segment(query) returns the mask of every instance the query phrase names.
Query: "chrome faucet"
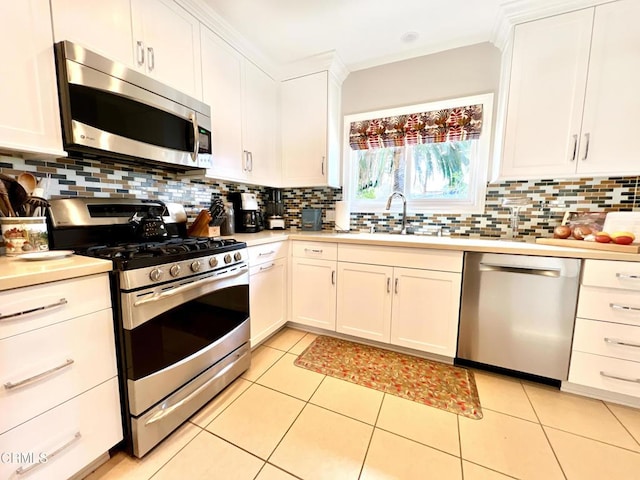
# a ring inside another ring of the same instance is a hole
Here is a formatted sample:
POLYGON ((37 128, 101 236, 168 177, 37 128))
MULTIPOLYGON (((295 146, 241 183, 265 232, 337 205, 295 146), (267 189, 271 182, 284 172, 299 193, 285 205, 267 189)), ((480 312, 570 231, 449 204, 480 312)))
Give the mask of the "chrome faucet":
POLYGON ((391 204, 394 197, 398 197, 402 199, 403 203, 402 222, 402 226, 400 234, 407 234, 406 221, 406 199, 405 195, 398 191, 394 191, 388 198, 386 206, 386 210, 390 210, 391 204))

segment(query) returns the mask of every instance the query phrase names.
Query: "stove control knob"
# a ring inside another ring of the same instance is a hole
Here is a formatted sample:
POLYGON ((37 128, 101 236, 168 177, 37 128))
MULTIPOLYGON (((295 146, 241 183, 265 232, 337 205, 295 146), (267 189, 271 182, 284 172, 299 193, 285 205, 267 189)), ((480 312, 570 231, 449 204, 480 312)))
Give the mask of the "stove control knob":
POLYGON ((215 268, 218 264, 218 259, 215 257, 211 257, 211 259, 209 261, 210 266, 213 268, 215 268))
POLYGON ((224 262, 227 264, 231 263, 232 259, 231 255, 230 254, 226 254, 224 257, 224 262))
POLYGON ((236 261, 240 261, 242 258, 242 256, 240 252, 238 252, 234 254, 234 260, 236 261))
POLYGON ((161 278, 163 273, 161 269, 155 268, 153 269, 152 269, 149 275, 150 279, 153 281, 157 281, 161 278))
POLYGON ((190 267, 193 272, 198 272, 201 268, 201 262, 197 260, 197 261, 192 262, 190 267))
POLYGON ((175 264, 170 268, 170 275, 173 277, 177 277, 179 274, 181 269, 180 266, 181 265, 175 264))

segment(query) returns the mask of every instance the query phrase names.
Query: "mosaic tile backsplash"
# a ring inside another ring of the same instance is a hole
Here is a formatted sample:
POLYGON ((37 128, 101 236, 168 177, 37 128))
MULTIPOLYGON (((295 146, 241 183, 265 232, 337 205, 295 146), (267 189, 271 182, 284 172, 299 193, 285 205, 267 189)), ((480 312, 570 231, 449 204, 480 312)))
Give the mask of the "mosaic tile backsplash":
MULTIPOLYGON (((586 178, 567 180, 547 180, 511 181, 488 184, 485 211, 481 214, 421 214, 408 216, 408 225, 419 231, 430 231, 435 228, 442 228, 445 233, 453 236, 502 237, 510 235, 510 209, 501 206, 503 198, 510 196, 525 196, 530 199, 530 206, 522 210, 519 217, 519 237, 527 239, 542 236, 550 236, 555 226, 559 225, 566 211, 640 211, 639 177, 586 178)), ((230 191, 256 192, 260 206, 264 207, 267 191, 265 187, 205 179, 185 178, 178 174, 147 166, 133 166, 105 160, 83 160, 64 158, 51 161, 26 160, 16 157, 0 156, 0 172, 15 176, 24 171, 32 172, 36 177, 51 176, 48 185, 48 197, 87 196, 155 199, 183 204, 191 221, 201 209, 209 207, 213 196, 225 199, 230 191)), ((326 220, 326 211, 333 209, 334 202, 342 199, 342 190, 329 188, 298 188, 283 190, 286 225, 300 228, 301 209, 306 208, 321 208, 323 212, 323 229, 332 230, 335 223, 326 220)), ((400 228, 401 215, 361 212, 351 212, 351 230, 368 230, 373 226, 378 231, 389 231, 400 228)))

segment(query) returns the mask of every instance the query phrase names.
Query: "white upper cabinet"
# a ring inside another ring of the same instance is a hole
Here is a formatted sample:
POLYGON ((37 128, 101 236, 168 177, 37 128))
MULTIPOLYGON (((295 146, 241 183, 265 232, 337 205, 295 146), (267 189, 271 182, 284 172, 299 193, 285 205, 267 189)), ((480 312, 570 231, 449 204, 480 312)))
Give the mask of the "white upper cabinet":
POLYGON ((211 107, 212 141, 213 148, 212 161, 212 168, 207 171, 207 175, 216 178, 231 180, 241 180, 244 176, 242 137, 242 70, 243 58, 239 53, 208 28, 202 27, 201 34, 203 89, 203 101, 211 107))
POLYGON ((0 150, 20 152, 29 156, 57 157, 67 155, 63 152, 53 52, 53 37, 51 28, 49 2, 45 0, 29 0, 25 1, 3 3, 3 26, 0 33, 0 39, 5 46, 0 67, 0 76, 2 83, 0 90, 0 150))
POLYGON ((632 142, 633 117, 640 107, 640 97, 637 93, 637 76, 640 72, 640 31, 636 26, 640 16, 640 3, 634 0, 624 0, 527 23, 515 27, 503 155, 499 177, 506 179, 558 177, 566 176, 639 174, 640 168, 632 142))
POLYGON ((247 171, 247 181, 276 187, 280 182, 280 166, 276 156, 277 114, 278 86, 273 79, 249 61, 245 59, 244 66, 244 92, 243 113, 244 117, 243 146, 245 153, 245 167, 247 171))
POLYGON ((172 0, 131 0, 132 25, 135 53, 135 61, 137 68, 187 94, 199 99, 202 98, 200 42, 200 22, 172 0))
POLYGON ((113 60, 119 61, 183 92, 198 99, 202 98, 200 51, 200 22, 172 0, 117 0, 106 2, 82 2, 78 0, 52 0, 52 7, 55 41, 70 40, 113 60))
POLYGON ((587 86, 585 99, 578 167, 578 172, 588 174, 639 174, 640 170, 636 141, 637 129, 637 116, 640 111, 640 98, 638 78, 640 74, 640 3, 636 0, 626 0, 600 6, 595 9, 595 15, 587 86))
POLYGON ((134 66, 134 46, 131 27, 131 13, 130 0, 111 0, 107 2, 90 2, 74 0, 51 0, 55 42, 67 40, 81 45, 94 51, 99 54, 132 67, 134 66))
POLYGON ((291 187, 318 186, 340 187, 340 87, 328 70, 282 81, 281 125, 283 185, 291 187))
POLYGON ((207 170, 206 176, 218 179, 277 186, 280 178, 276 152, 277 110, 278 89, 275 81, 208 28, 201 27, 203 99, 212 109, 212 126, 213 144, 212 167, 207 170))

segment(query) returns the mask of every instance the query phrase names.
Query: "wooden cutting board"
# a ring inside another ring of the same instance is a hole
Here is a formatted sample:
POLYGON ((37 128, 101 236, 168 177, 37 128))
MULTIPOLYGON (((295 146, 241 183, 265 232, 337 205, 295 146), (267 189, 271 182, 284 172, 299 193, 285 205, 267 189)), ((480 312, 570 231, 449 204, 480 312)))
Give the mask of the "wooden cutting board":
POLYGON ((568 239, 544 238, 537 238, 535 242, 539 244, 575 248, 590 249, 623 253, 631 253, 635 254, 640 253, 640 244, 621 245, 610 243, 601 243, 593 241, 574 240, 568 239))

